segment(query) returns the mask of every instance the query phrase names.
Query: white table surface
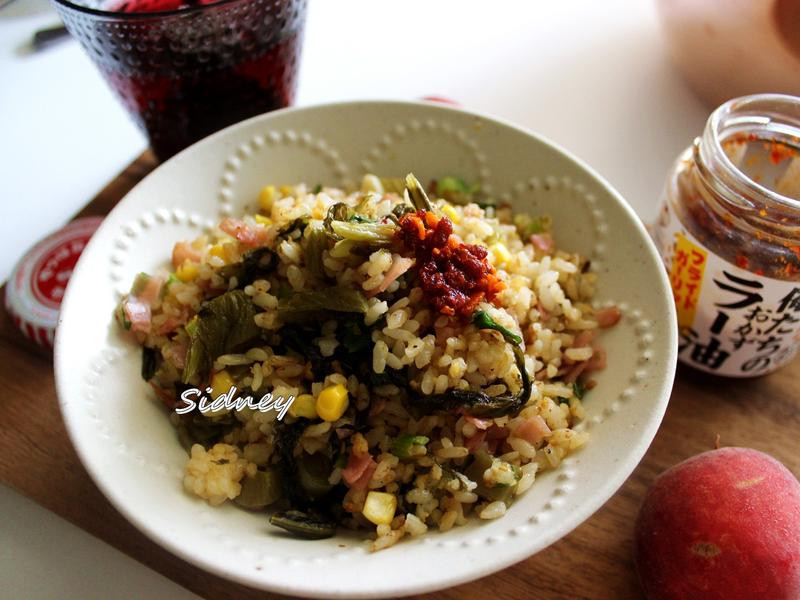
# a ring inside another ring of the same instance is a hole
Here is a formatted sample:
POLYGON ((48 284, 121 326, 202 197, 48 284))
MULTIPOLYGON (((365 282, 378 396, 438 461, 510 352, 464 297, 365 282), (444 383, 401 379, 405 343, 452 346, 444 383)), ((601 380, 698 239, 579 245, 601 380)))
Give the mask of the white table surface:
MULTIPOLYGON (((475 0, 311 0, 297 102, 301 105, 346 99, 375 98, 411 99, 426 95, 445 95, 472 109, 503 117, 549 137, 591 164, 615 186, 646 221, 653 218, 665 174, 675 156, 700 132, 709 110, 697 101, 671 66, 662 46, 654 8, 650 0, 479 1, 475 0)), ((42 236, 62 225, 117 173, 143 150, 147 142, 127 117, 76 42, 70 40, 37 54, 30 53, 29 39, 34 30, 58 23, 46 0, 19 0, 0 10, 0 171, 1 193, 0 280, 6 279, 18 257, 42 236)), ((23 598, 178 598, 194 596, 165 578, 78 529, 6 487, 0 488, 0 596, 23 598)))

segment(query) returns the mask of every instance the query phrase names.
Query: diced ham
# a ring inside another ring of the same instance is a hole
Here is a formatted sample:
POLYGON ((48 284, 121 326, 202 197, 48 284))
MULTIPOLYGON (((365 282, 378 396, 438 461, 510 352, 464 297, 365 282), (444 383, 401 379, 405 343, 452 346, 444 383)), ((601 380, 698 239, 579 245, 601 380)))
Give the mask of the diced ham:
POLYGON ((220 229, 235 238, 246 246, 253 247, 257 247, 266 245, 272 241, 272 236, 266 227, 259 225, 249 225, 242 220, 230 218, 225 218, 220 224, 220 229))
POLYGON ((484 441, 487 435, 487 431, 479 431, 471 437, 465 439, 464 445, 468 450, 470 454, 474 453, 478 448, 484 441))
POLYGON ((172 257, 172 263, 175 268, 179 267, 187 261, 194 262, 200 262, 201 258, 201 254, 193 248, 189 242, 184 241, 180 241, 173 246, 172 257))
POLYGON ((574 364, 564 375, 562 380, 566 383, 571 383, 575 382, 578 378, 587 368, 589 361, 583 361, 574 364))
POLYGON ((607 365, 607 355, 605 349, 601 347, 595 347, 592 356, 588 361, 584 361, 574 364, 570 370, 566 372, 563 378, 565 383, 571 383, 577 380, 581 375, 591 373, 589 372, 605 369, 607 365))
POLYGON ((577 348, 585 347, 589 345, 593 339, 594 335, 594 330, 582 330, 575 338, 572 347, 577 348))
POLYGON ((596 317, 599 327, 604 328, 608 328, 617 324, 621 317, 621 312, 619 308, 615 306, 605 308, 598 311, 597 310, 596 317))
POLYGON ((157 328, 156 333, 158 335, 164 335, 173 331, 179 326, 183 324, 184 319, 172 316, 169 316, 160 327, 157 328))
MULTIPOLYGON (((557 377, 564 377, 566 382, 574 382, 578 377, 586 368, 585 361, 575 362, 565 357, 565 365, 557 372, 557 377)), ((584 330, 576 336, 571 347, 578 348, 589 346, 594 336, 594 330, 584 330)))
POLYGON ((147 281, 144 287, 138 294, 138 298, 145 303, 151 306, 155 300, 159 297, 164 280, 159 277, 150 277, 147 281))
POLYGON ((367 489, 365 484, 363 488, 359 487, 365 475, 369 474, 365 481, 367 485, 377 465, 369 453, 357 455, 354 451, 349 457, 347 466, 342 471, 342 477, 347 484, 352 488, 361 489, 367 489))
POLYGON ((151 306, 159 297, 163 282, 162 278, 154 277, 150 277, 144 282, 143 287, 136 295, 129 295, 123 298, 121 302, 122 310, 127 321, 131 323, 131 330, 137 332, 150 333, 152 324, 152 313, 151 306))
POLYGON ((350 485, 351 489, 360 490, 367 490, 369 486, 370 481, 377 467, 377 465, 373 460, 367 467, 363 473, 360 478, 355 481, 350 485))
POLYGON ((400 256, 399 254, 393 254, 393 260, 392 264, 385 274, 382 282, 377 287, 367 291, 365 294, 367 297, 371 297, 386 290, 392 283, 410 269, 414 265, 414 260, 410 258, 400 256))
POLYGON ((465 416, 464 419, 480 430, 485 430, 489 428, 493 425, 493 421, 490 419, 481 419, 476 417, 470 416, 465 416))
POLYGON ((586 372, 587 372, 605 369, 607 365, 607 355, 605 349, 600 347, 594 349, 593 357, 588 361, 586 361, 586 372))
POLYGON ((122 307, 126 318, 131 324, 131 330, 145 333, 149 333, 151 326, 151 312, 150 305, 144 302, 139 298, 134 296, 130 296, 123 300, 122 307))
POLYGON ((179 370, 183 370, 185 366, 185 361, 188 351, 188 340, 180 336, 178 336, 176 340, 170 343, 165 347, 164 352, 165 357, 179 370))
POLYGON ((548 233, 536 233, 530 235, 529 240, 532 245, 545 253, 549 253, 554 247, 554 241, 552 235, 548 233))
POLYGON ((514 433, 515 437, 525 440, 532 444, 536 445, 552 433, 543 418, 538 414, 526 419, 514 429, 514 433))

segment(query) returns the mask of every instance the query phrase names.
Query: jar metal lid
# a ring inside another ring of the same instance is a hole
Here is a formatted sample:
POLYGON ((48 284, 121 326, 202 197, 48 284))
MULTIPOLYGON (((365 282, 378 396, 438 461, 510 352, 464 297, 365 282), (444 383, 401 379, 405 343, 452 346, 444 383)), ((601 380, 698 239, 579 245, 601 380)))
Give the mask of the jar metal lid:
POLYGON ((43 346, 52 347, 61 302, 67 283, 78 260, 87 243, 102 221, 102 217, 87 217, 73 221, 63 228, 43 239, 27 252, 16 265, 6 285, 5 305, 13 320, 26 337, 43 346))

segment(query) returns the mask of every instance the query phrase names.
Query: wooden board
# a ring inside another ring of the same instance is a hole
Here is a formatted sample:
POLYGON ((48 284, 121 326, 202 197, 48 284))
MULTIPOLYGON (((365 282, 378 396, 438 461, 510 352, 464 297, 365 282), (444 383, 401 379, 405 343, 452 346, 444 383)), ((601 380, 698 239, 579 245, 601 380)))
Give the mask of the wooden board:
MULTIPOLYGON (((797 442, 800 429, 800 402, 795 374, 799 361, 777 373, 753 380, 726 380, 680 368, 666 417, 645 458, 627 482, 598 512, 569 535, 542 552, 503 571, 471 583, 420 598, 477 599, 498 596, 504 599, 545 598, 627 599, 640 597, 632 560, 633 524, 644 492, 660 472, 683 459, 712 447, 718 434, 722 445, 752 447, 771 453, 796 474, 800 473, 800 455, 797 442)), ((69 441, 58 408, 53 379, 51 354, 27 341, 17 330, 4 309, 0 309, 0 379, 5 389, 0 404, 0 479, 50 510, 198 594, 208 598, 276 598, 201 571, 157 546, 134 528, 104 498, 81 465, 69 441)), ((156 165, 151 155, 145 153, 117 177, 79 215, 105 215, 117 201, 156 165)))

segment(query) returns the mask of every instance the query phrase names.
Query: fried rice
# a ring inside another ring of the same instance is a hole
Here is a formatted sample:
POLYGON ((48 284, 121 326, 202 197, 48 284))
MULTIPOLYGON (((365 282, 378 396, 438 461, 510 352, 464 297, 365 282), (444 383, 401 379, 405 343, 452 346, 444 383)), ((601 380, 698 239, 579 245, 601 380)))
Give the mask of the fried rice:
POLYGON ((183 482, 185 490, 215 505, 231 500, 248 509, 269 512, 273 523, 305 538, 329 537, 339 528, 372 531, 372 550, 387 548, 406 536, 418 537, 431 528, 445 531, 470 519, 501 518, 514 499, 532 486, 538 473, 558 467, 564 457, 588 443, 588 433, 574 429, 585 416, 582 400, 594 385, 592 374, 606 366, 605 352, 597 342, 596 330, 614 325, 620 316, 618 309, 592 305, 596 277, 585 257, 557 248, 546 216, 513 214, 510 207, 496 205, 478 189, 450 176, 430 183, 427 195, 413 177, 397 180, 365 175, 358 192, 304 184, 262 188, 256 213, 223 220, 217 229, 194 240, 176 242, 169 273, 138 276, 130 294, 122 299, 116 317, 143 347, 142 374, 168 409, 169 416, 189 454, 183 482), (276 410, 233 409, 180 412, 182 392, 195 387, 213 400, 234 387, 244 395, 294 398, 282 420, 276 410), (439 246, 417 247, 441 230, 439 246))

